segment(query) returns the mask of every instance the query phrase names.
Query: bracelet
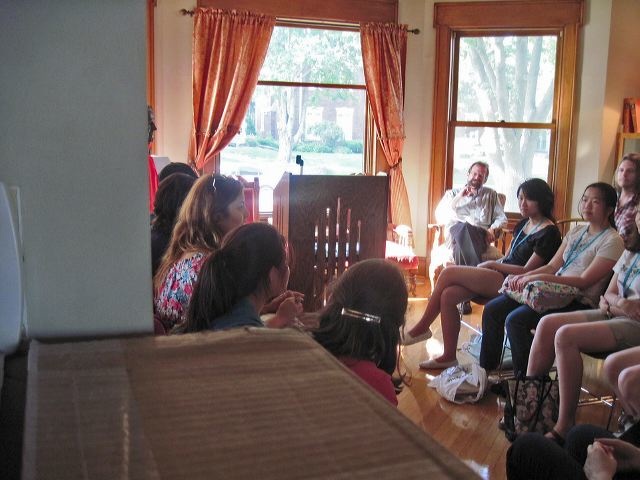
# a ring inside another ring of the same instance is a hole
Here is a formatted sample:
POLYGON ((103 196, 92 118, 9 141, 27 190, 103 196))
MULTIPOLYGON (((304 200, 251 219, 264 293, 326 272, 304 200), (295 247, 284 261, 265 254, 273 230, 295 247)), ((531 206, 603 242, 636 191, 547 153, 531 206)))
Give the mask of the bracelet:
POLYGON ((609 304, 607 304, 606 315, 608 319, 611 319, 613 316, 611 310, 611 305, 609 304))

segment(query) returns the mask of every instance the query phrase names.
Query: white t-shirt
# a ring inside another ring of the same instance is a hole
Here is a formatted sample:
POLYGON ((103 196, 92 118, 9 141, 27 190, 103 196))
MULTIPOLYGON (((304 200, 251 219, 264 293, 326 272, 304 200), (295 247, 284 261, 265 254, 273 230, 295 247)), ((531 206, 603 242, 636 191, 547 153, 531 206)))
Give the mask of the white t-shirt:
MULTIPOLYGON (((613 266, 613 271, 618 274, 617 284, 618 288, 618 293, 621 297, 623 294, 623 282, 629 269, 633 264, 636 256, 640 257, 640 253, 640 252, 633 252, 625 250, 614 267, 613 266)), ((628 277, 627 292, 626 298, 633 300, 637 300, 640 299, 640 258, 638 260, 633 267, 628 277)))
MULTIPOLYGON (((571 230, 565 237, 563 242, 566 246, 563 255, 563 260, 566 262, 572 249, 579 252, 584 244, 589 244, 587 248, 578 255, 561 274, 561 276, 580 276, 590 265, 596 257, 617 261, 620 257, 624 249, 623 241, 615 229, 611 228, 607 230, 594 241, 592 241, 600 232, 593 234, 587 232, 589 225, 578 225, 571 230), (575 249, 571 248, 580 240, 580 244, 575 249)), ((593 285, 582 291, 582 297, 580 301, 586 304, 596 307, 602 294, 606 288, 611 276, 605 276, 593 285)))

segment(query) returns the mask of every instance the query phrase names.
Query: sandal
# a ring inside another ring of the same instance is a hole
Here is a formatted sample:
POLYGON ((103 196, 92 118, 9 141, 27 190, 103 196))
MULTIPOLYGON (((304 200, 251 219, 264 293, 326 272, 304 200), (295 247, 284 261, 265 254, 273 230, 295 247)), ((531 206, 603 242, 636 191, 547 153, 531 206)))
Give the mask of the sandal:
POLYGON ((565 440, 555 429, 551 429, 545 437, 554 442, 560 446, 564 446, 565 440), (552 434, 549 437, 548 434, 552 434))

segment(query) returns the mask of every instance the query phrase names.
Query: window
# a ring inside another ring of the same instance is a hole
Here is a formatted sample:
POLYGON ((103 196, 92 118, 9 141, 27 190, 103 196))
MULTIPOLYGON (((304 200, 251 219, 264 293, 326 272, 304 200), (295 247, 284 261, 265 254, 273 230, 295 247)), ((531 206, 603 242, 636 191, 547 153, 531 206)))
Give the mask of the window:
MULTIPOLYGON (((468 168, 473 161, 481 160, 491 164, 491 173, 487 185, 501 192, 515 192, 519 184, 528 178, 535 177, 549 180, 550 138, 554 137, 555 129, 553 102, 555 87, 557 35, 458 35, 456 39, 453 70, 455 79, 451 126, 452 136, 453 186, 461 186, 466 182, 468 168)), ((518 212, 518 204, 515 195, 507 194, 506 212, 518 212)))
POLYGON ((523 179, 534 176, 546 179, 554 191, 556 200, 555 213, 559 219, 570 213, 570 173, 575 150, 571 139, 576 86, 576 69, 579 29, 582 20, 584 4, 583 0, 524 0, 519 2, 437 3, 434 8, 436 31, 436 55, 432 142, 431 173, 429 193, 430 222, 436 206, 446 189, 463 182, 468 167, 474 159, 488 161, 491 167, 489 185, 507 195, 506 211, 516 213, 515 189, 523 179))
POLYGON ((273 189, 285 171, 297 173, 300 167, 295 163, 298 154, 304 159, 304 174, 345 174, 364 172, 365 128, 367 123, 366 98, 359 31, 278 26, 274 30, 265 62, 262 68, 258 84, 240 132, 220 154, 220 173, 240 175, 251 181, 255 177, 259 178, 261 191, 259 203, 261 212, 272 211, 273 189))

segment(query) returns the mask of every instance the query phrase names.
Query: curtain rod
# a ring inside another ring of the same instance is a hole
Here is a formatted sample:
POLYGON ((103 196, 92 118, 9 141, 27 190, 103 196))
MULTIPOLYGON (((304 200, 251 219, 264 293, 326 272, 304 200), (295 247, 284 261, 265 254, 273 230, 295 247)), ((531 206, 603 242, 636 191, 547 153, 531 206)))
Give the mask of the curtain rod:
MULTIPOLYGON (((181 9, 179 13, 184 16, 188 16, 192 17, 195 13, 195 11, 193 10, 181 9)), ((408 33, 417 34, 415 35, 420 34, 420 29, 416 28, 414 29, 408 29, 407 31, 408 33)))

